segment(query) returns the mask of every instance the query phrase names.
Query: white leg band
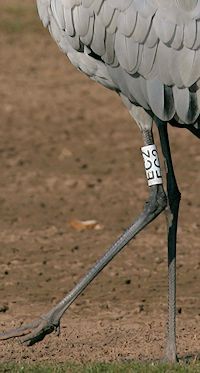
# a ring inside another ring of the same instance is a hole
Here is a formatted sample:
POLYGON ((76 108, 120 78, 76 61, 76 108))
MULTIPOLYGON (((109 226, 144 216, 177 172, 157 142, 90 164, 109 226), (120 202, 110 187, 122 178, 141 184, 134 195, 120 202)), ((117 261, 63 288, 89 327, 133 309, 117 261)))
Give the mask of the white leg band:
POLYGON ((142 154, 144 161, 145 169, 148 182, 149 187, 150 186, 158 184, 162 184, 162 177, 160 165, 158 155, 157 149, 155 144, 151 145, 145 146, 141 148, 142 154))

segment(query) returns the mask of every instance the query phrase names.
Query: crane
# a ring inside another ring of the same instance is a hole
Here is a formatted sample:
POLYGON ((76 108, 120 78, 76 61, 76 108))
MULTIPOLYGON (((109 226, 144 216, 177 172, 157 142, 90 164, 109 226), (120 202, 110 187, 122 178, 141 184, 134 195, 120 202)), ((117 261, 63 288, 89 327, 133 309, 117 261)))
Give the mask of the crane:
POLYGON ((60 320, 67 309, 91 282, 114 257, 125 247, 128 242, 163 211, 167 211, 168 237, 168 318, 165 359, 169 362, 177 362, 176 341, 176 242, 179 206, 181 196, 178 187, 173 167, 168 134, 168 125, 187 129, 200 139, 200 0, 60 0, 37 0, 38 12, 44 26, 48 28, 52 36, 60 48, 76 68, 95 81, 116 92, 120 97, 139 127, 143 143, 141 149, 149 190, 149 198, 140 214, 126 230, 66 296, 48 312, 32 322, 0 334, 0 340, 19 337, 24 344, 31 345, 40 341, 48 334, 54 331, 59 335, 60 329, 60 320), (162 175, 156 146, 153 135, 153 124, 159 134, 162 152, 166 166, 166 192, 164 191, 162 175))

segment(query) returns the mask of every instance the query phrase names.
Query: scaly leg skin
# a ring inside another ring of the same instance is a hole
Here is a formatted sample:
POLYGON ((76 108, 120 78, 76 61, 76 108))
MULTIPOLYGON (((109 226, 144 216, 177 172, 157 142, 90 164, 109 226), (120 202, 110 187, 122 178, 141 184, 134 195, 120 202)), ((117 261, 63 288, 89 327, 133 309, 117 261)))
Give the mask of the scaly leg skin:
POLYGON ((169 212, 168 221, 168 317, 167 336, 167 340, 165 361, 169 362, 174 363, 178 361, 176 350, 176 248, 177 228, 179 207, 181 196, 177 184, 173 168, 170 149, 168 134, 167 129, 167 123, 157 122, 160 138, 163 155, 165 159, 167 170, 167 185, 168 207, 168 214, 169 212))
MULTIPOLYGON (((40 341, 48 334, 55 331, 59 334, 60 328, 60 320, 67 309, 91 282, 103 269, 122 249, 128 242, 146 226, 151 222, 166 208, 167 202, 166 196, 162 184, 150 186, 149 191, 150 194, 149 199, 146 203, 143 211, 136 220, 119 238, 104 255, 67 295, 54 307, 45 315, 41 316, 38 320, 36 320, 31 323, 18 328, 10 330, 4 333, 0 334, 0 340, 23 336, 24 337, 20 338, 21 342, 29 346, 40 341)), ((153 137, 151 131, 145 131, 144 138, 145 145, 149 145, 153 144, 153 137)))

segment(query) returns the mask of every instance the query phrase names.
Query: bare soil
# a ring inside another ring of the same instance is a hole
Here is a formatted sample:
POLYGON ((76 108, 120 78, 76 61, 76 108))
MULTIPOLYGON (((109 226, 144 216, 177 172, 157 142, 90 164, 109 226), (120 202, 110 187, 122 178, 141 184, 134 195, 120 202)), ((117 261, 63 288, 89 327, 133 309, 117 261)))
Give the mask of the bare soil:
MULTIPOLYGON (((0 199, 1 213, 0 252, 0 325, 2 331, 30 320, 44 313, 65 295, 141 210, 148 195, 140 151, 142 140, 138 129, 117 95, 96 84, 75 70, 58 49, 46 30, 41 27, 33 8, 33 0, 27 5, 25 1, 9 0, 7 4, 13 12, 8 12, 2 2, 0 6, 1 25, 0 30, 0 126, 1 130, 0 143, 1 162, 0 167, 0 199), (101 226, 100 230, 86 230, 79 232, 69 225, 71 219, 89 220, 94 218, 101 226), (22 17, 23 6, 26 7, 22 17)), ((164 352, 167 309, 167 273, 165 217, 163 213, 156 221, 133 240, 74 303, 63 317, 60 339, 51 334, 37 345, 28 348, 19 344, 16 340, 1 342, 0 347, 1 362, 20 361, 79 361, 108 361, 120 359, 161 359, 164 352)), ((199 353, 200 337, 200 302, 199 298, 200 268, 199 246, 200 176, 199 169, 200 159, 198 139, 185 130, 170 128, 170 135, 176 173, 182 196, 177 253, 177 339, 179 356, 199 353)), ((155 130, 156 143, 158 138, 155 130)))

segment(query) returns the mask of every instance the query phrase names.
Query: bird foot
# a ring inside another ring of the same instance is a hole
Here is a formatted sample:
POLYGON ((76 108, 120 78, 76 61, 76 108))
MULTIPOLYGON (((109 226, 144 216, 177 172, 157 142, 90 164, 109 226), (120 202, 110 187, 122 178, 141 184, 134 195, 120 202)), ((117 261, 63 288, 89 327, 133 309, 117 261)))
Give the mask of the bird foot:
POLYGON ((56 321, 52 320, 52 317, 47 316, 43 316, 33 321, 32 323, 26 324, 18 328, 11 329, 4 333, 0 333, 0 340, 5 340, 7 339, 19 337, 21 343, 27 345, 25 346, 30 346, 44 339, 45 336, 55 331, 58 336, 59 336, 60 332, 60 321, 56 320, 56 321))

